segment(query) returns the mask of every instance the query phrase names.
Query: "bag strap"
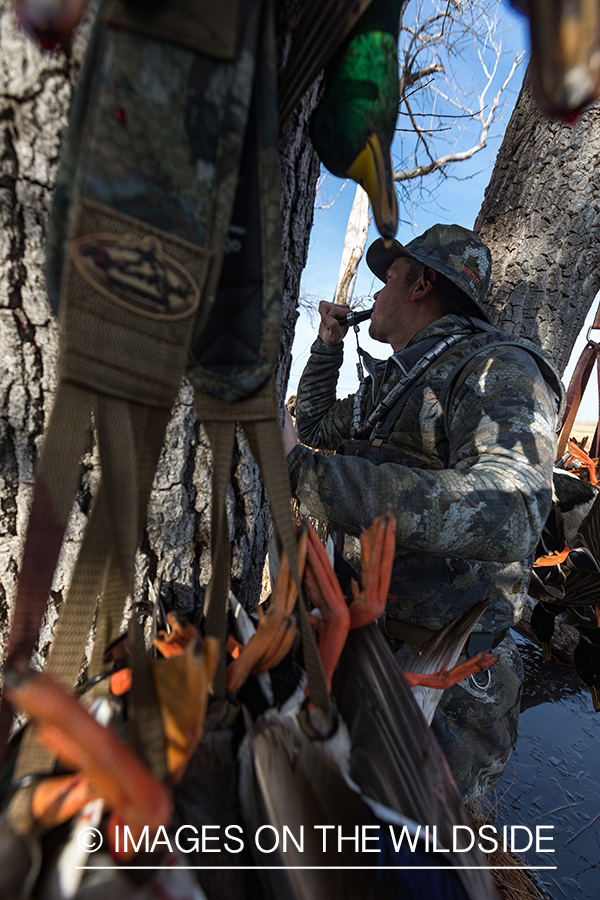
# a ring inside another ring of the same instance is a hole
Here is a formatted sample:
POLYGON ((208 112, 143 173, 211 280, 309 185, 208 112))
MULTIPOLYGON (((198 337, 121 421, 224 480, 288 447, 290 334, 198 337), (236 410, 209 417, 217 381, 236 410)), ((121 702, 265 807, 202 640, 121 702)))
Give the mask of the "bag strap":
MULTIPOLYGON (((568 387, 566 397, 566 407, 559 434, 557 456, 558 460, 564 455, 570 434, 575 422, 580 405, 593 369, 600 357, 600 343, 595 342, 590 339, 590 331, 600 329, 600 303, 592 325, 588 330, 587 343, 583 350, 577 363, 568 387)), ((595 457, 599 456, 600 432, 597 424, 591 448, 591 455, 595 457)), ((600 401, 600 363, 598 369, 598 379, 599 399, 600 401)))
POLYGON ((311 700, 331 719, 331 703, 299 576, 297 544, 291 514, 291 491, 288 471, 283 449, 274 381, 271 379, 264 388, 251 398, 232 404, 202 392, 196 392, 195 398, 198 417, 205 427, 213 450, 213 508, 211 519, 217 529, 217 542, 213 537, 212 576, 208 592, 209 602, 206 620, 206 632, 221 641, 222 658, 214 683, 215 697, 225 696, 225 675, 224 652, 227 604, 229 593, 229 545, 226 522, 225 495, 230 469, 236 420, 244 431, 268 492, 275 527, 289 561, 291 570, 299 595, 297 607, 306 669, 311 700), (221 509, 214 509, 218 502, 221 509))
MULTIPOLYGON (((84 657, 85 648, 96 613, 99 622, 94 663, 99 672, 105 644, 100 645, 100 634, 111 642, 118 636, 126 600, 133 593, 134 557, 170 411, 157 408, 151 409, 114 398, 98 395, 96 402, 99 442, 103 475, 91 512, 64 605, 60 613, 47 663, 46 670, 69 691, 74 688, 84 657), (101 598, 98 610, 96 599, 100 594, 101 598), (128 503, 122 503, 124 495, 128 503)), ((29 773, 51 771, 53 758, 29 733, 22 743, 14 776, 20 778, 29 773)), ((148 747, 146 758, 159 778, 167 772, 160 746, 150 739, 146 743, 141 736, 137 744, 148 747)), ((145 721, 137 722, 133 731, 154 734, 157 726, 149 714, 144 713, 145 721)), ((140 664, 140 653, 133 652, 134 661, 140 664)), ((146 708, 151 704, 138 701, 136 706, 146 708)), ((160 712, 156 703, 154 719, 158 719, 160 712)), ((140 684, 146 680, 140 672, 140 684)), ((139 679, 134 670, 133 682, 139 679)), ((149 685, 142 688, 146 693, 149 685)))
MULTIPOLYGON (((41 454, 37 461, 32 504, 5 664, 6 668, 19 658, 29 659, 37 641, 69 515, 80 479, 80 463, 89 433, 93 399, 86 390, 67 382, 60 382, 57 391, 41 454)), ((0 711, 0 755, 8 737, 13 714, 9 704, 3 702, 0 711)))
MULTIPOLYGON (((206 215, 211 263, 207 249, 85 198, 68 165, 63 174, 69 183, 62 184, 71 208, 78 207, 75 230, 58 242, 62 261, 61 310, 61 382, 36 484, 33 508, 9 654, 11 661, 21 655, 29 658, 36 641, 77 484, 80 459, 86 446, 91 411, 96 413, 103 484, 93 506, 67 599, 60 613, 48 667, 69 691, 74 688, 96 611, 98 593, 107 591, 98 611, 96 648, 91 668, 101 667, 105 636, 117 637, 127 596, 132 593, 135 552, 168 417, 186 365, 198 294, 205 298, 194 326, 200 329, 218 279, 234 197, 244 134, 249 111, 263 0, 244 0, 239 23, 241 34, 234 64, 211 62, 216 71, 227 76, 227 99, 215 151, 215 199, 206 215), (106 233, 127 241, 134 235, 142 247, 147 238, 157 254, 167 254, 174 271, 186 273, 186 284, 195 298, 184 314, 164 323, 161 316, 139 315, 131 306, 107 297, 90 279, 84 261, 95 260, 92 237, 106 233), (68 237, 70 253, 62 253, 68 237)), ((68 149, 75 157, 94 152, 81 127, 71 130, 75 144, 68 149), (83 149, 76 143, 78 133, 84 145, 83 149)), ((0 741, 2 749, 13 717, 5 703, 0 741)), ((23 771, 36 754, 23 753, 18 768, 23 771)), ((73 219, 63 210, 54 216, 63 222, 73 219)), ((155 771, 163 771, 158 748, 155 771)))

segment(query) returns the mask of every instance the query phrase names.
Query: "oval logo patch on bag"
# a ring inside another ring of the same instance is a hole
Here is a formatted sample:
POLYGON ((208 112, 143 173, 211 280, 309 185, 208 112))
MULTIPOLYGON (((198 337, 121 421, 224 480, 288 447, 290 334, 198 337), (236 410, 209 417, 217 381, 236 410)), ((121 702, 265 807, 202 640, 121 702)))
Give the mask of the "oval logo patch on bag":
POLYGON ((72 241, 70 251, 74 263, 81 276, 97 290, 116 302, 139 314, 150 317, 175 319, 187 316, 195 309, 199 301, 200 289, 188 270, 165 252, 159 239, 153 236, 140 237, 130 234, 96 234, 86 234, 72 241))

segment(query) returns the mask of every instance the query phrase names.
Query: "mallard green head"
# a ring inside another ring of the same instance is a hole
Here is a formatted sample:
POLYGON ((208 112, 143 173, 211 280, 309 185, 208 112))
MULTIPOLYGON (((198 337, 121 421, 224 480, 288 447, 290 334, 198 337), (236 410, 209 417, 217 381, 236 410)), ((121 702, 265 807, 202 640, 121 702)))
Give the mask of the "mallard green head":
POLYGON ((336 176, 352 178, 366 190, 370 198, 377 227, 382 236, 388 240, 394 237, 397 229, 398 213, 391 161, 390 149, 395 129, 399 100, 397 49, 400 14, 405 0, 374 0, 351 33, 347 41, 327 68, 325 92, 311 122, 311 136, 316 150, 325 166, 336 176))

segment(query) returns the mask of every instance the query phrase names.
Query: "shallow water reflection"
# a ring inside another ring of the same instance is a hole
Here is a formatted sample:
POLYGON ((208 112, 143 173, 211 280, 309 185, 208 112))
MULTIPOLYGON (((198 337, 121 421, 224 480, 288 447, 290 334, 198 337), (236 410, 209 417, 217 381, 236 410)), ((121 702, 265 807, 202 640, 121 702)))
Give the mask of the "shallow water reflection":
POLYGON ((543 834, 555 836, 553 842, 545 845, 556 848, 554 854, 530 851, 522 854, 533 866, 556 865, 556 870, 539 872, 540 879, 550 895, 558 900, 568 897, 600 898, 600 713, 594 713, 590 694, 573 669, 553 663, 543 664, 541 650, 516 635, 525 663, 525 682, 518 745, 498 789, 498 797, 502 796, 497 809, 498 823, 509 825, 525 825, 532 830, 538 825, 552 825, 554 829, 543 834))

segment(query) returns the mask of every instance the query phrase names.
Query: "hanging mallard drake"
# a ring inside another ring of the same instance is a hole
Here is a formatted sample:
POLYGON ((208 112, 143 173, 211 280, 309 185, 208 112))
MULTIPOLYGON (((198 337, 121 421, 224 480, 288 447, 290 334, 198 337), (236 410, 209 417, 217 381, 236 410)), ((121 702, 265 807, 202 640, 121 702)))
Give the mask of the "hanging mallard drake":
POLYGON ((390 149, 395 130, 399 101, 399 87, 397 49, 401 11, 405 4, 404 0, 374 0, 355 26, 341 49, 333 58, 327 69, 325 92, 314 114, 311 125, 311 136, 316 150, 325 166, 336 176, 351 178, 362 186, 369 195, 377 228, 385 239, 391 240, 396 233, 398 220, 397 200, 394 188, 390 149))

